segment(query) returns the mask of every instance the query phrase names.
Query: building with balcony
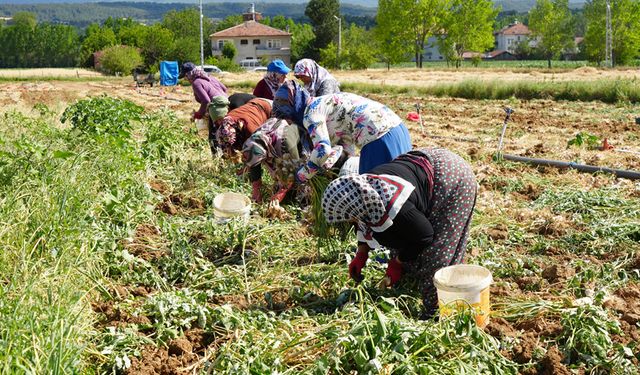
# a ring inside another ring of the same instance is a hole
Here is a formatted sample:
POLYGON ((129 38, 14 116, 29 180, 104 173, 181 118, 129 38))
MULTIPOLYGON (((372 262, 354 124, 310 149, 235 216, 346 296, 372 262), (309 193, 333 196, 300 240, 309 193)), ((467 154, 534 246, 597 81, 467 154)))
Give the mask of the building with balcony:
POLYGON ((223 47, 225 43, 233 43, 237 51, 234 61, 237 63, 248 60, 259 60, 264 59, 268 61, 276 59, 281 59, 288 65, 290 64, 291 48, 291 33, 262 24, 258 22, 261 18, 261 14, 255 11, 253 4, 248 12, 243 14, 244 23, 216 32, 210 36, 212 52, 212 56, 221 56, 223 47))
POLYGON ((495 39, 496 50, 508 51, 510 53, 514 53, 519 43, 527 42, 531 48, 535 48, 537 44, 537 38, 531 38, 531 32, 527 26, 517 21, 509 25, 494 33, 495 39))

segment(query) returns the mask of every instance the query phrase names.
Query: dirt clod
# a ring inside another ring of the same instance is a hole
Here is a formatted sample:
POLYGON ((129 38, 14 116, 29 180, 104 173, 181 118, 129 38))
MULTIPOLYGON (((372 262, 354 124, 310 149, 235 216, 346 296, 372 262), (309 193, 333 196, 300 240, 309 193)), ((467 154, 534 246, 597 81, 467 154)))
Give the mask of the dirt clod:
POLYGON ((557 347, 553 346, 547 350, 547 352, 541 362, 541 367, 539 373, 541 375, 570 375, 572 374, 568 369, 562 362, 563 356, 557 347))
POLYGON ((554 264, 544 269, 542 273, 542 277, 552 283, 568 279, 575 274, 575 270, 571 267, 566 265, 560 264, 554 264))
POLYGON ((514 347, 513 352, 513 360, 518 363, 522 364, 531 362, 534 356, 535 349, 538 347, 538 340, 531 334, 527 334, 522 336, 519 343, 514 347))
POLYGON ((558 322, 554 321, 550 321, 542 317, 536 317, 536 318, 525 320, 518 323, 515 326, 517 329, 536 334, 538 336, 555 337, 561 334, 563 329, 562 325, 558 322))
POLYGON ((485 327, 485 331, 492 336, 499 338, 504 337, 514 337, 519 333, 515 330, 509 322, 502 318, 498 317, 492 317, 488 325, 485 327))
POLYGON ((603 302, 603 307, 613 310, 617 312, 622 313, 626 311, 627 307, 627 305, 625 301, 621 297, 614 295, 613 295, 609 297, 603 302))
POLYGON ((506 240, 508 237, 508 232, 506 228, 491 228, 493 229, 489 229, 487 233, 489 237, 493 240, 506 240))
POLYGON ((157 208, 161 211, 165 213, 173 216, 178 214, 178 211, 176 207, 172 202, 168 200, 164 200, 163 202, 159 204, 157 208))
POLYGON ((640 321, 640 314, 628 312, 621 317, 621 321, 622 320, 630 324, 630 325, 634 325, 640 321))
POLYGON ((169 355, 179 356, 184 354, 191 353, 193 349, 191 342, 185 339, 179 339, 175 339, 170 342, 168 346, 168 351, 169 355))

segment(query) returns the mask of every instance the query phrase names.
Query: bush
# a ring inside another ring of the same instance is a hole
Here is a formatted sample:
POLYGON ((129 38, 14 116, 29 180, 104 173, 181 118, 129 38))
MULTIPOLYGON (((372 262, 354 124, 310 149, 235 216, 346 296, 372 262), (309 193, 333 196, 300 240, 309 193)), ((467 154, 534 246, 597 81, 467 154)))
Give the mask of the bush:
POLYGON ((82 100, 75 103, 66 108, 62 115, 61 120, 64 124, 68 119, 74 128, 86 133, 97 134, 107 134, 118 135, 128 137, 131 129, 130 121, 136 120, 139 121, 143 108, 127 100, 116 99, 104 96, 82 100))
POLYGON ((215 65, 223 71, 234 72, 239 72, 244 70, 231 59, 221 57, 219 58, 211 57, 206 60, 206 64, 215 65))
POLYGON ((233 43, 224 43, 222 50, 222 55, 226 58, 230 60, 233 60, 237 53, 237 51, 233 43))
POLYGON ((124 74, 128 75, 134 68, 143 64, 143 59, 137 49, 133 47, 121 45, 118 45, 107 48, 104 52, 100 60, 102 68, 100 69, 107 74, 124 74))

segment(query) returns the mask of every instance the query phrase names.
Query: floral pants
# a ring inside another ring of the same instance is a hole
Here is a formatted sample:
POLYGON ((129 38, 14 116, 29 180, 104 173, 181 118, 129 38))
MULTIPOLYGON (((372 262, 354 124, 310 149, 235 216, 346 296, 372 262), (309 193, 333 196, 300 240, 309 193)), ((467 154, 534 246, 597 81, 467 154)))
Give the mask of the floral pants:
POLYGON ((433 203, 429 218, 434 230, 434 239, 432 244, 427 248, 423 250, 415 262, 405 264, 406 272, 416 276, 421 290, 424 306, 423 317, 427 318, 433 315, 438 307, 437 293, 433 281, 433 276, 438 269, 448 266, 461 263, 465 254, 471 220, 476 198, 477 184, 470 165, 458 155, 444 149, 435 148, 417 150, 426 156, 434 168, 434 182, 432 198, 433 203))

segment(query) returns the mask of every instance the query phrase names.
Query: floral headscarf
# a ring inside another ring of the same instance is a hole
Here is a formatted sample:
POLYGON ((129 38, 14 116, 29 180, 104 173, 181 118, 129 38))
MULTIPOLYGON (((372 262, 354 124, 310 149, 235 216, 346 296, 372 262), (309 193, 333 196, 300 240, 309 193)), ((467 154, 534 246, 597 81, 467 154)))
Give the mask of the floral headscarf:
POLYGON ((314 60, 310 59, 302 59, 297 62, 294 68, 294 76, 305 76, 310 78, 311 82, 308 84, 305 83, 305 87, 309 92, 312 96, 316 96, 316 91, 319 87, 322 82, 328 79, 335 79, 326 69, 318 65, 314 60))
POLYGON ((225 149, 232 148, 236 141, 237 125, 237 121, 230 116, 226 116, 219 121, 219 126, 216 132, 216 138, 221 148, 225 149))
POLYGON ((323 212, 328 223, 342 222, 357 219, 360 225, 370 231, 381 232, 393 225, 393 220, 411 194, 415 187, 405 180, 397 176, 364 174, 362 175, 349 175, 340 177, 329 184, 323 195, 322 202, 323 212))
POLYGON ((199 67, 196 66, 195 68, 185 74, 185 77, 191 82, 198 78, 204 79, 210 82, 210 78, 208 74, 203 70, 199 67))
POLYGON ((310 94, 300 85, 293 81, 286 81, 276 92, 274 96, 272 111, 272 115, 277 118, 284 119, 291 119, 298 125, 302 126, 303 124, 304 112, 311 98, 310 94))
POLYGON ((242 159, 246 166, 252 167, 266 160, 267 163, 271 168, 273 159, 281 156, 282 143, 284 136, 284 130, 287 125, 286 121, 275 118, 270 118, 255 132, 245 142, 242 151, 242 159))
POLYGON ((274 96, 276 92, 281 85, 281 81, 283 77, 287 77, 285 76, 287 75, 276 72, 271 71, 273 72, 267 72, 264 76, 264 80, 274 96))

